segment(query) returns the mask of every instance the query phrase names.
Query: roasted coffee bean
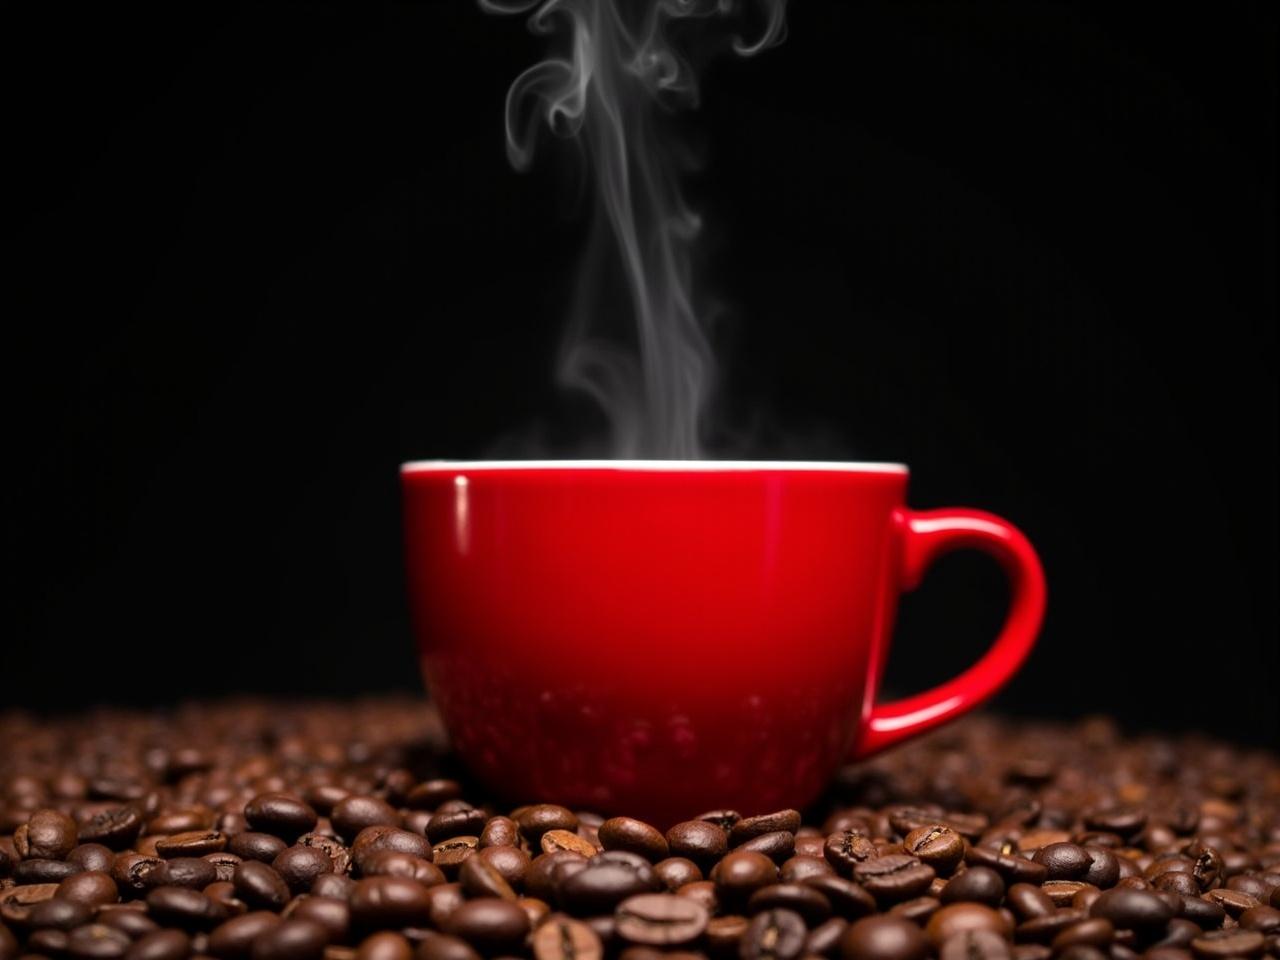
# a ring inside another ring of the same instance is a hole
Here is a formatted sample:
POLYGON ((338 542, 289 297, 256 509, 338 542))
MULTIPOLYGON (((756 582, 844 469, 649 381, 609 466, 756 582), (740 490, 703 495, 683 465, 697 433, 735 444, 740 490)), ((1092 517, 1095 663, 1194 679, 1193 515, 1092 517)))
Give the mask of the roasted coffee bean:
POLYGON ((1198 897, 1183 896, 1178 898, 1178 905, 1171 904, 1174 910, 1183 917, 1196 923, 1203 928, 1212 929, 1221 926, 1226 916, 1226 911, 1220 904, 1198 897))
POLYGON ((351 859, 358 869, 363 870, 363 860, 373 853, 384 851, 391 851, 408 854, 429 861, 432 856, 432 847, 430 842, 424 837, 399 828, 385 825, 376 825, 363 829, 355 838, 350 847, 351 859))
POLYGON ((1171 892, 1187 896, 1198 896, 1200 892, 1200 887, 1190 872, 1178 871, 1169 871, 1156 876, 1152 881, 1152 887, 1157 890, 1171 892))
POLYGON ((350 905, 343 899, 313 895, 296 898, 283 913, 287 918, 304 919, 317 923, 325 929, 330 942, 342 942, 348 938, 351 922, 350 905))
POLYGON ((248 911, 248 906, 240 897, 233 883, 229 881, 216 881, 203 888, 202 892, 222 907, 228 917, 240 915, 248 911))
POLYGON ((963 872, 951 878, 942 889, 939 898, 944 903, 970 901, 995 906, 999 904, 1005 892, 1005 882, 999 873, 989 868, 980 866, 970 866, 963 872))
POLYGON ((1238 921, 1241 928, 1258 931, 1266 935, 1280 934, 1280 910, 1266 905, 1258 905, 1247 910, 1239 916, 1238 921))
POLYGON ((356 883, 348 876, 336 874, 321 874, 314 880, 310 889, 310 894, 314 896, 331 897, 347 900, 356 883))
POLYGON ((252 908, 279 910, 289 900, 290 890, 286 882, 273 867, 256 860, 247 860, 240 863, 234 871, 232 881, 239 896, 252 908))
POLYGON ((1055 953, 1062 953, 1074 946, 1083 945, 1101 948, 1109 945, 1115 937, 1115 929, 1111 921, 1104 918, 1094 917, 1074 923, 1056 935, 1051 943, 1051 947, 1055 953))
POLYGON ((135 940, 126 951, 125 956, 126 960, 183 960, 191 954, 191 939, 184 931, 171 929, 152 931, 135 940))
POLYGON ((563 915, 553 915, 534 931, 531 941, 531 945, 535 960, 603 960, 604 949, 600 939, 593 929, 586 924, 563 915))
POLYGON ((493 846, 519 846, 521 838, 519 828, 513 819, 503 816, 489 818, 480 834, 478 846, 482 848, 493 846))
MULTIPOLYGON (((1054 902, 1039 888, 1031 884, 1019 883, 1009 887, 1005 901, 1018 917, 1025 920, 1052 914, 1055 909, 1054 902)), ((993 905, 990 901, 984 899, 980 901, 993 905)))
POLYGON ((1122 887, 1116 887, 1101 894, 1094 902, 1089 912, 1091 916, 1108 919, 1118 928, 1141 930, 1151 930, 1164 927, 1174 915, 1174 911, 1164 899, 1152 892, 1122 887))
POLYGON ((368 854, 365 858, 362 876, 396 876, 414 880, 424 886, 432 886, 445 882, 445 876, 437 866, 419 857, 390 850, 382 850, 368 854))
POLYGON ((939 960, 1013 960, 1013 951, 1011 945, 1001 936, 989 930, 981 929, 975 929, 959 932, 941 944, 938 951, 939 960))
POLYGON ((127 849, 139 836, 144 825, 144 820, 140 812, 131 805, 109 807, 98 810, 78 824, 78 835, 81 843, 93 843, 100 844, 114 851, 127 849))
POLYGON ((729 830, 729 843, 731 847, 736 847, 752 839, 771 833, 784 832, 794 835, 801 825, 802 820, 798 810, 787 809, 768 814, 749 817, 736 821, 729 830))
POLYGON ((1075 899, 1090 889, 1090 885, 1077 881, 1050 880, 1042 884, 1040 889, 1059 907, 1071 905, 1075 899))
POLYGON ((669 857, 653 865, 653 871, 658 880, 668 892, 674 892, 684 885, 702 880, 703 876, 701 870, 691 861, 681 857, 669 857))
POLYGON ((372 934, 360 943, 356 951, 356 960, 412 960, 414 950, 406 937, 399 933, 387 931, 372 934))
POLYGON ((1216 903, 1222 907, 1228 915, 1237 918, 1245 911, 1260 904, 1257 898, 1225 888, 1216 888, 1203 895, 1203 899, 1216 903))
POLYGON ((1080 879, 1101 889, 1106 889, 1115 885, 1120 877, 1120 865, 1117 857, 1109 850, 1094 846, 1090 846, 1085 848, 1090 858, 1090 866, 1080 879))
POLYGON ((799 884, 775 884, 758 889, 749 899, 746 906, 746 914, 753 915, 769 910, 785 909, 800 915, 809 926, 814 926, 824 921, 831 916, 832 908, 829 899, 815 888, 799 884))
POLYGON ((743 842, 734 849, 738 851, 752 851, 761 853, 769 857, 777 864, 781 864, 795 854, 794 834, 779 831, 755 836, 743 842))
POLYGON ((199 857, 225 849, 227 842, 226 836, 216 830, 199 830, 173 834, 157 840, 156 845, 158 855, 166 859, 181 857, 199 857))
POLYGON ((1109 809, 1097 809, 1084 812, 1084 822, 1089 829, 1113 833, 1127 839, 1139 834, 1147 822, 1147 815, 1145 811, 1134 807, 1117 806, 1109 809))
POLYGON ((333 871, 333 862, 325 851, 315 847, 296 845, 283 850, 270 864, 294 893, 303 892, 309 889, 317 876, 333 871))
POLYGON ((849 829, 830 834, 824 843, 824 855, 836 870, 846 877, 851 876, 853 870, 858 864, 874 858, 878 855, 875 845, 867 836, 853 829, 849 829))
POLYGON ((425 888, 414 881, 398 877, 383 876, 366 878, 358 881, 350 896, 350 914, 353 923, 368 930, 386 926, 394 928, 428 924, 431 919, 430 913, 431 901, 425 888))
POLYGON ((480 955, 465 941, 460 938, 444 934, 429 932, 420 942, 415 952, 415 960, 480 960, 480 955))
POLYGON ((114 864, 115 854, 107 847, 98 843, 81 843, 67 855, 66 862, 74 864, 84 871, 98 871, 110 873, 114 864))
POLYGON ((301 797, 285 792, 269 792, 256 795, 244 806, 244 818, 252 830, 277 836, 283 840, 291 842, 300 836, 313 830, 318 820, 317 811, 301 797))
POLYGON ((492 846, 477 849, 474 856, 493 867, 512 887, 522 887, 531 864, 531 857, 520 848, 509 846, 492 846))
POLYGON ((1015 927, 1015 939, 1019 942, 1032 942, 1049 943, 1062 931, 1086 918, 1086 912, 1073 908, 1062 908, 1049 915, 1024 921, 1015 927))
POLYGON ((858 864, 854 869, 854 879, 859 883, 881 903, 896 903, 925 893, 936 875, 934 870, 910 855, 900 854, 873 858, 858 864))
POLYGON ((33 907, 38 904, 54 897, 57 891, 57 884, 37 884, 17 886, 7 889, 0 890, 0 921, 13 926, 21 926, 25 925, 33 907))
POLYGON ((217 880, 217 871, 213 864, 201 858, 191 857, 177 857, 167 861, 163 872, 165 884, 183 886, 195 889, 202 889, 217 880))
POLYGON ((1042 865, 1030 859, 1001 851, 971 845, 965 851, 965 862, 970 866, 983 866, 994 870, 1009 884, 1021 882, 1041 884, 1047 877, 1047 869, 1042 865))
POLYGON ((17 862, 12 871, 12 878, 20 884, 58 883, 67 878, 81 872, 81 868, 67 861, 44 859, 30 859, 17 862))
POLYGON ((876 902, 873 896, 858 884, 839 876, 832 875, 812 877, 804 881, 804 884, 820 892, 827 899, 836 915, 849 920, 857 919, 876 911, 876 902))
POLYGON ((404 800, 404 805, 412 809, 434 811, 442 804, 452 800, 460 799, 462 795, 462 786, 454 779, 432 779, 414 785, 408 792, 404 800))
POLYGON ((262 832, 247 831, 230 838, 228 842, 227 850, 244 860, 254 860, 266 863, 272 862, 275 857, 288 847, 286 841, 273 834, 262 832))
POLYGON ((433 850, 433 861, 444 873, 448 877, 456 877, 463 862, 475 853, 479 844, 478 836, 463 836, 450 838, 435 844, 433 850))
POLYGON ((721 859, 712 872, 710 879, 715 883, 717 894, 726 904, 744 904, 756 890, 776 882, 778 869, 770 858, 754 851, 733 851, 721 859))
POLYGON ((1221 885, 1224 869, 1222 857, 1216 848, 1196 840, 1187 846, 1184 851, 1193 861, 1192 874, 1199 885, 1202 892, 1206 892, 1221 885))
POLYGON ((938 874, 948 875, 964 857, 965 841, 953 828, 943 825, 933 824, 916 828, 907 834, 903 843, 904 850, 935 870, 938 874))
POLYGON ((693 819, 712 823, 722 828, 727 834, 742 817, 737 811, 730 809, 718 809, 700 813, 693 819))
POLYGON ((578 828, 579 820, 568 808, 551 804, 539 804, 522 809, 517 816, 513 816, 523 836, 531 846, 539 847, 541 836, 548 831, 558 829, 572 832, 578 828))
POLYGON ((303 919, 290 918, 266 930, 254 940, 250 950, 251 960, 321 960, 328 938, 325 929, 315 922, 303 919))
POLYGON ((56 895, 60 899, 82 903, 92 907, 115 902, 119 899, 118 887, 110 875, 102 871, 84 871, 65 879, 59 884, 56 895))
POLYGON ((66 944, 66 952, 69 956, 86 960, 106 960, 110 958, 123 957, 133 943, 123 932, 102 924, 92 923, 77 928, 68 934, 66 944))
POLYGON ((986 930, 1002 936, 1007 936, 1013 933, 1005 918, 998 911, 979 903, 966 902, 949 904, 941 907, 930 917, 925 929, 926 935, 936 948, 956 934, 974 930, 986 930))
POLYGON ((755 915, 741 939, 739 949, 740 960, 797 960, 804 948, 807 935, 807 929, 803 919, 797 914, 787 909, 774 909, 755 915))
POLYGON ((1192 951, 1198 958, 1258 957, 1263 953, 1266 941, 1260 932, 1236 928, 1237 929, 1209 931, 1194 939, 1191 944, 1192 951))
POLYGON ((496 868, 477 855, 469 858, 461 865, 459 872, 459 882, 465 894, 470 897, 495 897, 515 901, 516 894, 512 887, 496 868))
POLYGON ((149 892, 146 898, 147 910, 154 920, 166 926, 173 926, 188 930, 209 930, 227 918, 225 908, 200 892, 177 886, 160 886, 149 892))
POLYGON ((467 901, 453 911, 444 924, 444 932, 460 937, 481 953, 487 955, 498 955, 518 951, 529 931, 529 921, 524 911, 512 901, 496 898, 480 898, 467 901))
POLYGON ((663 834, 653 826, 642 821, 627 817, 614 817, 603 822, 598 829, 598 834, 601 844, 605 850, 624 850, 638 854, 652 862, 656 862, 668 856, 669 850, 667 842, 663 834))
POLYGON ((670 852, 674 856, 684 857, 698 864, 704 871, 709 869, 728 851, 728 834, 720 825, 703 820, 692 820, 678 823, 667 831, 665 838, 670 852))
POLYGON ((431 842, 437 844, 454 837, 479 835, 486 821, 483 811, 472 808, 460 810, 442 810, 433 815, 428 823, 426 835, 431 842))
POLYGON ((300 836, 295 846, 307 847, 324 852, 330 859, 333 873, 344 874, 348 872, 351 863, 349 849, 337 839, 313 832, 300 836))
POLYGON ((629 897, 644 893, 656 892, 658 882, 647 864, 638 865, 617 861, 605 861, 598 857, 559 884, 559 899, 566 910, 576 916, 593 916, 613 913, 618 904, 629 897))
POLYGON ((676 895, 692 898, 704 906, 709 914, 715 915, 720 910, 720 902, 717 896, 714 883, 707 881, 699 881, 686 884, 675 891, 676 895))
POLYGON ((843 936, 840 949, 843 960, 924 960, 930 955, 930 943, 919 927, 908 921, 888 915, 880 915, 861 919, 851 924, 843 936))
POLYGON ((815 876, 835 875, 835 870, 821 854, 821 846, 818 846, 819 852, 818 856, 797 854, 782 863, 779 872, 779 876, 782 881, 791 883, 800 882, 815 876))
POLYGON ((599 850, 594 844, 575 833, 567 830, 556 829, 550 830, 543 834, 540 840, 541 852, 548 853, 565 850, 577 853, 585 857, 593 856, 599 850))
POLYGON ((580 854, 569 851, 557 851, 543 854, 533 858, 525 875, 524 889, 527 894, 552 903, 557 897, 552 883, 556 869, 562 864, 573 863, 584 868, 588 860, 580 854))
POLYGON ((693 899, 669 894, 641 894, 627 899, 618 905, 614 914, 616 933, 629 943, 660 947, 676 946, 690 943, 700 937, 706 928, 709 917, 704 907, 693 899))
POLYGON ((94 909, 89 905, 55 897, 34 905, 29 912, 26 923, 31 928, 51 928, 68 931, 91 921, 94 909))
POLYGON ((135 940, 160 929, 159 925, 142 910, 130 908, 139 904, 133 903, 98 909, 96 913, 96 921, 120 930, 135 940))
POLYGON ((14 844, 18 854, 24 860, 38 859, 61 860, 78 844, 78 830, 76 822, 68 815, 56 809, 42 809, 34 812, 27 821, 14 832, 14 844))
POLYGON ((223 851, 223 852, 205 855, 202 859, 214 868, 216 880, 228 882, 232 879, 236 866, 241 862, 241 858, 233 854, 223 851))
POLYGON ((283 921, 277 913, 265 911, 257 911, 244 914, 221 923, 211 931, 208 937, 207 948, 210 953, 221 960, 232 960, 248 956, 253 943, 283 921))
POLYGON ((1082 878, 1092 864, 1092 859, 1085 848, 1069 842, 1056 842, 1042 847, 1033 855, 1033 860, 1046 868, 1048 880, 1077 880, 1082 878))
POLYGON ((817 956, 834 957, 838 954, 841 940, 849 925, 848 921, 840 917, 831 917, 808 932, 802 954, 806 956, 817 956))
POLYGON ((463 903, 465 899, 460 885, 456 883, 450 883, 428 887, 426 891, 431 923, 434 927, 440 928, 455 909, 463 903))
POLYGON ((344 798, 335 805, 330 816, 330 821, 340 837, 350 843, 365 828, 378 825, 399 826, 399 816, 393 807, 380 798, 364 795, 352 795, 344 798))

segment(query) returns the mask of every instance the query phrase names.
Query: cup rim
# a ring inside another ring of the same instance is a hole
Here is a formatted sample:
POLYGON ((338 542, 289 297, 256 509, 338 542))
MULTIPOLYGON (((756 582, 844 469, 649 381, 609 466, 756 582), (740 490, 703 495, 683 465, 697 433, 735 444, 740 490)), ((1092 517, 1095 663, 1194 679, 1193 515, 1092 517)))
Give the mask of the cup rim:
POLYGON ((622 472, 702 472, 797 471, 843 473, 869 473, 907 475, 910 470, 904 463, 865 461, 711 460, 596 459, 536 460, 415 460, 402 463, 399 470, 403 474, 461 471, 510 470, 612 470, 622 472))

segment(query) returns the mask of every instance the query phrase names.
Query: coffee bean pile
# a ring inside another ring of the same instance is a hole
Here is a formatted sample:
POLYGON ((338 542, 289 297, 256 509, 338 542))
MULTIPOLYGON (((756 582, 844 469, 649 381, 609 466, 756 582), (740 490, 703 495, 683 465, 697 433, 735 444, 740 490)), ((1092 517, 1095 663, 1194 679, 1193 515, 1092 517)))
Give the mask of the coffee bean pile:
POLYGON ((423 704, 386 702, 349 705, 226 704, 149 715, 107 712, 54 722, 16 715, 0 716, 0 960, 12 957, 259 960, 471 960, 525 956, 543 960, 925 960, 1180 960, 1280 956, 1280 764, 1274 756, 1191 739, 1125 739, 1103 720, 1055 727, 977 718, 842 773, 810 812, 709 810, 666 829, 625 816, 607 818, 549 803, 502 807, 464 785, 435 714, 423 704))

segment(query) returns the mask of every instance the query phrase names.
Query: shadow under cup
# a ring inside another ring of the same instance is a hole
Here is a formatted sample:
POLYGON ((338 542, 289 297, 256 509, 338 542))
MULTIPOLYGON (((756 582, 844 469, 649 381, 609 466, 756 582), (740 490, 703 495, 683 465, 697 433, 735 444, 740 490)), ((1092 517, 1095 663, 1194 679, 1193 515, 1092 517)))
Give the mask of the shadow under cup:
MULTIPOLYGON (((990 688, 932 700, 928 716, 888 716, 889 729, 876 731, 874 701, 899 593, 931 557, 927 534, 913 542, 911 512, 904 508, 907 468, 892 464, 844 464, 582 461, 523 463, 410 463, 402 468, 409 597, 426 680, 461 758, 492 791, 515 802, 549 801, 605 813, 624 812, 666 824, 721 806, 750 813, 808 804, 851 751, 871 752, 973 706, 1009 677, 1031 645, 1043 605, 1043 583, 1029 548, 1040 597, 1029 611, 1016 579, 1026 580, 1025 560, 986 541, 959 542, 995 553, 1016 580, 1010 622, 990 654, 953 684, 978 671, 1005 645, 998 678, 969 678, 990 688), (1026 638, 1015 652, 1006 636, 1017 619, 1026 638)), ((1018 532, 987 514, 947 513, 999 524, 1020 541, 1018 532)))

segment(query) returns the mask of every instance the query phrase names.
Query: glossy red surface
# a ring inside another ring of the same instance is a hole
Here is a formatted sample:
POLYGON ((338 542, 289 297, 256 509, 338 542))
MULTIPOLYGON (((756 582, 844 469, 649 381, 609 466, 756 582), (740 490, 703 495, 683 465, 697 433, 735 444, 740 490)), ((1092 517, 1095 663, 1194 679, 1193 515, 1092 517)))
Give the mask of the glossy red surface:
POLYGON ((606 812, 624 809, 666 824, 720 805, 755 812, 808 803, 849 753, 862 757, 977 705, 1010 677, 1032 646, 1044 607, 1044 577, 1024 537, 997 517, 968 511, 911 512, 904 508, 905 468, 768 464, 732 467, 707 464, 642 465, 409 464, 402 471, 409 592, 427 684, 465 761, 490 787, 518 801, 552 799, 606 812), (1013 599, 1004 632, 981 662, 949 684, 893 705, 874 704, 900 590, 914 585, 935 555, 962 546, 992 552, 1010 574, 1013 599))

